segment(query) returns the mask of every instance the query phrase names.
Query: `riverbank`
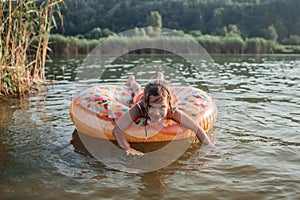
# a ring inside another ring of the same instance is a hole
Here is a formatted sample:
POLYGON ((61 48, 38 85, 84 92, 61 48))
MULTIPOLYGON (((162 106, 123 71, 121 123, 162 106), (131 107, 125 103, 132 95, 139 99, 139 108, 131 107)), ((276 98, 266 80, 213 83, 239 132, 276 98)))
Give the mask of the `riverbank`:
MULTIPOLYGON (((240 37, 228 37, 208 35, 204 35, 196 37, 191 37, 196 41, 211 54, 300 54, 300 45, 283 45, 271 40, 267 40, 263 38, 255 37, 257 38, 250 38, 244 39, 240 37)), ((50 35, 49 46, 52 51, 49 52, 50 56, 69 56, 86 55, 93 49, 102 42, 108 39, 108 38, 92 39, 88 39, 72 36, 65 36, 56 34, 50 35)), ((116 44, 119 42, 124 45, 124 44, 141 41, 151 41, 153 42, 166 41, 179 43, 183 45, 187 45, 190 39, 179 38, 163 36, 156 37, 140 36, 136 36, 138 37, 130 38, 125 37, 119 38, 109 38, 111 39, 115 40, 116 44)), ((141 53, 147 53, 146 51, 141 53)))

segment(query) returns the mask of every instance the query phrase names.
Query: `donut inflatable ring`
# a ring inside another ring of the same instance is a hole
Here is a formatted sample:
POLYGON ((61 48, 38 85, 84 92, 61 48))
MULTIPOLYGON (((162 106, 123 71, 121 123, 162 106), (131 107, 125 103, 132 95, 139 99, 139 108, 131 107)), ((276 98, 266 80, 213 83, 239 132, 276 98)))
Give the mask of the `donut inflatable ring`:
MULTIPOLYGON (((79 132, 90 136, 103 139, 116 140, 112 132, 113 129, 116 123, 123 113, 129 110, 131 106, 135 104, 135 96, 133 91, 128 86, 112 85, 102 85, 88 88, 79 93, 72 101, 70 107, 70 115, 73 122, 79 132)), ((215 122, 217 115, 217 108, 212 98, 205 92, 196 88, 188 86, 180 87, 173 87, 175 93, 178 99, 175 106, 179 109, 188 114, 194 120, 206 131, 212 128, 215 122)), ((171 119, 166 119, 157 124, 147 125, 148 138, 147 138, 146 142, 160 142, 184 139, 195 137, 195 133, 176 122, 171 119)), ((145 142, 145 132, 144 119, 141 118, 136 120, 130 127, 125 130, 126 136, 128 142, 145 142)))

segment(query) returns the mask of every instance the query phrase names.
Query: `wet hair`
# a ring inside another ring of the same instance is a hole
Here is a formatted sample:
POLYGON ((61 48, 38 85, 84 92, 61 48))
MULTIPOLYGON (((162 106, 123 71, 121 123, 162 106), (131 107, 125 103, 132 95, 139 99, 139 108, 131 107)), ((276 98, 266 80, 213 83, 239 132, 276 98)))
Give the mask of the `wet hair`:
POLYGON ((144 91, 143 102, 145 106, 146 110, 146 117, 148 117, 147 114, 148 114, 149 102, 150 96, 161 96, 156 101, 160 100, 163 98, 167 98, 168 103, 169 107, 169 110, 172 114, 175 110, 174 106, 177 99, 177 98, 172 89, 169 83, 163 80, 159 79, 155 80, 154 80, 146 84, 145 88, 144 86, 144 91))
MULTIPOLYGON (((177 98, 172 89, 169 83, 165 81, 162 79, 158 79, 147 83, 144 88, 144 95, 142 98, 145 108, 145 138, 144 142, 147 140, 148 134, 147 126, 148 122, 148 113, 150 96, 158 96, 161 98, 158 98, 154 101, 158 101, 164 98, 167 98, 169 109, 168 110, 172 113, 176 112, 175 111, 175 106, 174 106, 177 100, 177 98)), ((140 150, 141 148, 143 143, 140 144, 140 150)))

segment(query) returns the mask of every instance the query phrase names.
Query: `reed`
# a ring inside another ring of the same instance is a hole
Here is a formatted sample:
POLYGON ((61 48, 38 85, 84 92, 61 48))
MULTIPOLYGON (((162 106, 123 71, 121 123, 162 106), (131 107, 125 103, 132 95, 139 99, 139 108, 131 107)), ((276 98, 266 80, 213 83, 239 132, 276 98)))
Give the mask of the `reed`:
MULTIPOLYGON (((139 46, 140 43, 150 47, 157 43, 156 47, 160 44, 172 45, 175 47, 180 47, 180 52, 189 53, 190 42, 198 42, 208 53, 217 54, 245 54, 243 53, 252 54, 277 53, 299 53, 299 46, 285 45, 281 45, 274 41, 261 38, 250 38, 244 39, 239 36, 228 36, 228 37, 212 35, 202 35, 193 37, 183 37, 179 35, 169 36, 162 33, 159 36, 153 37, 144 34, 140 34, 139 30, 145 30, 136 28, 133 36, 131 37, 126 36, 102 38, 92 40, 80 37, 57 35, 59 34, 51 35, 49 45, 52 50, 50 56, 67 56, 86 55, 98 45, 103 42, 107 42, 111 45, 106 48, 103 48, 104 53, 115 53, 114 51, 126 52, 129 45, 139 46)), ((163 53, 165 52, 146 49, 144 50, 136 51, 133 53, 145 53, 149 54, 154 53, 163 53)), ((173 52, 177 52, 179 49, 173 49, 173 52)))
POLYGON ((244 40, 240 37, 225 37, 224 36, 223 41, 222 53, 231 54, 240 54, 244 53, 245 45, 245 44, 244 40))
POLYGON ((48 43, 51 29, 57 25, 54 17, 55 13, 62 21, 62 17, 59 6, 64 0, 48 0, 44 1, 30 0, 20 0, 16 1, 10 0, 6 1, 0 1, 0 35, 1 39, 0 48, 0 95, 5 96, 20 96, 30 91, 34 88, 39 90, 39 85, 45 81, 45 74, 44 74, 48 48, 48 43))
MULTIPOLYGON (((50 47, 53 51, 53 56, 72 56, 88 54, 92 50, 98 45, 102 43, 103 48, 101 49, 102 53, 108 54, 110 53, 125 52, 129 51, 128 46, 140 46, 140 44, 144 44, 144 46, 160 46, 163 48, 164 43, 169 47, 173 46, 176 47, 180 46, 180 52, 189 53, 189 44, 194 41, 191 39, 193 38, 185 37, 168 36, 162 35, 154 37, 146 36, 139 36, 127 37, 129 36, 112 37, 97 39, 90 40, 77 38, 72 36, 64 36, 55 34, 50 36, 50 47), (103 46, 110 45, 104 48, 103 46)), ((178 51, 178 49, 174 49, 174 53, 178 51)), ((152 53, 157 53, 157 51, 152 51, 152 53)))
POLYGON ((246 53, 262 54, 267 53, 279 53, 277 52, 280 48, 278 43, 270 40, 267 40, 263 38, 255 37, 256 38, 252 38, 246 39, 246 53))
POLYGON ((49 53, 49 55, 57 57, 64 56, 72 56, 83 55, 87 54, 98 45, 100 44, 101 40, 102 39, 89 39, 81 38, 70 36, 65 36, 57 34, 51 34, 49 40, 49 47, 51 50, 49 53))
POLYGON ((217 54, 222 53, 222 51, 223 41, 221 36, 209 35, 203 35, 201 36, 196 38, 196 39, 201 46, 206 49, 207 52, 217 54))

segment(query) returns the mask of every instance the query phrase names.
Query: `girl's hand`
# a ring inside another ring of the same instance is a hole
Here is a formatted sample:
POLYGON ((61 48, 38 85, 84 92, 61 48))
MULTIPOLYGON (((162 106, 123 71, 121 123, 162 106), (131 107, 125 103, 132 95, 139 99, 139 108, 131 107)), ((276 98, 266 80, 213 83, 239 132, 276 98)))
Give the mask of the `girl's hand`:
POLYGON ((131 148, 128 148, 126 151, 126 155, 131 155, 129 154, 141 156, 145 155, 141 152, 131 148))

